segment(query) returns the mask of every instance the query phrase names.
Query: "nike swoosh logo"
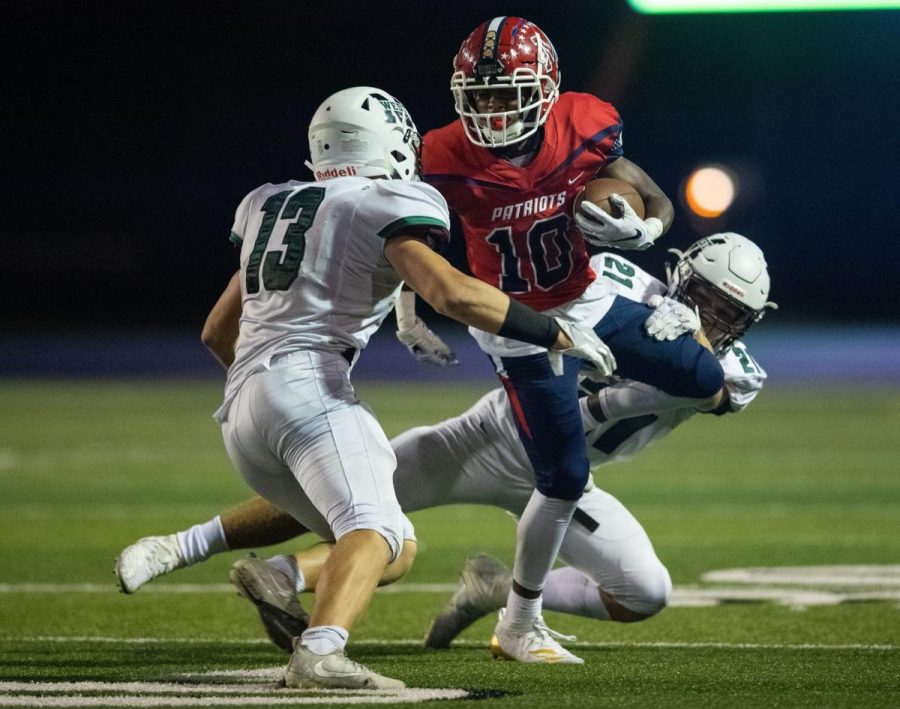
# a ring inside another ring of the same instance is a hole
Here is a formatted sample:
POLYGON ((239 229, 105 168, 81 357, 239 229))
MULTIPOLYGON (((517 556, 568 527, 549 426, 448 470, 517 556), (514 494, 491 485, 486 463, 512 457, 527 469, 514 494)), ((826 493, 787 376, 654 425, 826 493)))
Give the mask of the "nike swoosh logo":
POLYGON ((584 173, 584 171, 581 171, 578 175, 573 178, 568 180, 568 184, 571 185, 575 183, 584 173))
POLYGON ((355 671, 344 672, 328 670, 322 666, 326 660, 321 660, 313 667, 314 674, 319 677, 328 678, 340 678, 354 676, 359 673, 355 671))

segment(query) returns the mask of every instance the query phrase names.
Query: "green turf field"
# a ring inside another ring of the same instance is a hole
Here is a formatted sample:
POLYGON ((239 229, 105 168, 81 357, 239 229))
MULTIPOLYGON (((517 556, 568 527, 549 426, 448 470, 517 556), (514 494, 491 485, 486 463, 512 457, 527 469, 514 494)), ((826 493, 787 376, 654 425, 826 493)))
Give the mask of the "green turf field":
MULTIPOLYGON (((437 584, 416 592, 400 584, 378 595, 351 638, 351 655, 413 687, 479 690, 485 706, 900 706, 900 408, 900 391, 766 391, 746 413, 729 417, 696 417, 665 441, 628 464, 596 472, 595 481, 624 501, 645 526, 673 577, 680 602, 643 624, 618 625, 547 613, 551 628, 579 635, 573 649, 587 661, 583 667, 536 667, 490 661, 486 647, 493 621, 485 618, 465 633, 457 650, 422 651, 418 645, 432 615, 440 609, 465 557, 481 550, 511 561, 515 527, 503 512, 462 506, 414 514, 421 545, 416 566, 403 584, 437 584), (824 576, 825 584, 745 586, 703 581, 709 571, 740 568, 893 564, 879 584, 853 588, 824 576), (740 589, 719 605, 689 606, 693 591, 727 586, 740 589), (763 588, 778 596, 771 602, 748 599, 746 592, 763 588)), ((219 401, 217 382, 22 382, 0 384, 0 706, 225 706, 325 702, 354 705, 361 697, 268 689, 287 656, 265 642, 251 608, 224 587, 232 553, 155 582, 129 598, 115 592, 111 562, 121 548, 139 537, 187 527, 242 499, 247 492, 231 467, 210 414, 219 401)), ((372 404, 389 434, 457 413, 475 400, 480 390, 465 387, 391 386, 363 382, 358 390, 372 404)), ((381 697, 388 705, 425 696, 381 697)))

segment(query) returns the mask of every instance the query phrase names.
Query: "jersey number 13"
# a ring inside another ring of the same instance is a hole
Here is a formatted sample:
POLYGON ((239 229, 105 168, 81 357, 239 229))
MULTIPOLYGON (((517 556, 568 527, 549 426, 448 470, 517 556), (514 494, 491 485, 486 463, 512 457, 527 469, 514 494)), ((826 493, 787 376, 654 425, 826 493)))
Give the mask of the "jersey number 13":
POLYGON ((306 233, 312 224, 318 209, 325 196, 325 187, 307 187, 297 191, 288 190, 272 195, 266 200, 261 209, 264 214, 246 269, 246 292, 251 295, 260 291, 260 275, 262 275, 262 283, 266 290, 287 290, 296 278, 304 255, 306 243, 306 233), (282 242, 283 249, 266 250, 277 222, 295 220, 287 226, 282 242))

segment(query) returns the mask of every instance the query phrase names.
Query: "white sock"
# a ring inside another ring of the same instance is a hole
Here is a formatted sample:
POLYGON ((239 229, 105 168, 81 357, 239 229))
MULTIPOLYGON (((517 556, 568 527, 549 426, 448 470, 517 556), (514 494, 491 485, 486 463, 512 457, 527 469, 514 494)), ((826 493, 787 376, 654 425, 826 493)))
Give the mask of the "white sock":
POLYGON ((526 598, 516 593, 511 589, 508 596, 506 610, 502 620, 503 625, 517 631, 526 631, 532 627, 536 618, 541 614, 542 600, 541 596, 531 599, 526 598))
POLYGON ((293 585, 296 592, 299 593, 305 590, 305 578, 303 573, 296 562, 296 558, 292 555, 277 555, 266 560, 268 564, 285 574, 293 585))
POLYGON ((339 626, 331 625, 324 625, 309 628, 301 634, 301 644, 317 655, 327 655, 339 650, 343 650, 349 638, 349 631, 339 626))
POLYGON ((548 575, 543 591, 544 601, 544 607, 551 610, 601 620, 610 620, 610 616, 602 601, 599 589, 593 581, 575 568, 568 567, 552 570, 548 575))
POLYGON ((225 536, 220 517, 216 517, 204 523, 195 525, 186 530, 177 532, 176 539, 186 564, 190 565, 204 561, 216 554, 230 550, 225 536))
POLYGON ((543 587, 546 577, 553 565, 577 504, 577 500, 566 500, 547 497, 538 491, 534 490, 517 526, 517 544, 513 575, 514 580, 527 590, 540 591, 543 587))
MULTIPOLYGON (((515 582, 525 589, 538 592, 542 590, 546 577, 553 565, 577 504, 576 500, 565 500, 547 497, 535 489, 522 515, 517 528, 517 544, 513 575, 515 582)), ((508 598, 507 615, 503 622, 518 630, 523 630, 531 626, 540 611, 540 599, 524 599, 511 588, 508 598)))

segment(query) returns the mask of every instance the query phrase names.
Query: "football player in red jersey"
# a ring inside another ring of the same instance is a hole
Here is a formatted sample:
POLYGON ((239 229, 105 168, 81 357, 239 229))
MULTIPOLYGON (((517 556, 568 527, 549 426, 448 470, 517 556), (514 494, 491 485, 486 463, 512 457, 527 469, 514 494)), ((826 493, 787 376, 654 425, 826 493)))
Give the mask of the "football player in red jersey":
MULTIPOLYGON (((459 121, 426 134, 423 149, 425 180, 438 188, 461 223, 472 274, 533 308, 590 325, 615 354, 619 375, 651 384, 671 396, 692 400, 705 409, 721 405, 723 372, 715 357, 686 333, 669 341, 657 341, 643 327, 652 309, 608 293, 590 268, 585 240, 603 247, 644 250, 669 228, 673 218, 672 202, 642 169, 622 156, 622 122, 613 106, 593 96, 579 93, 559 93, 560 74, 556 52, 546 35, 534 24, 519 17, 496 17, 480 25, 464 40, 455 58, 451 86, 459 121), (610 198, 620 207, 621 217, 612 217, 585 200, 573 223, 570 204, 587 181, 600 176, 619 178, 635 186, 645 202, 647 217, 641 220, 621 197, 610 198)), ((555 641, 540 619, 541 590, 589 475, 576 384, 579 362, 551 358, 544 349, 473 331, 473 336, 491 358, 508 393, 521 438, 535 472, 536 489, 519 522, 512 588, 491 644, 495 655, 526 662, 581 663, 555 641)))

